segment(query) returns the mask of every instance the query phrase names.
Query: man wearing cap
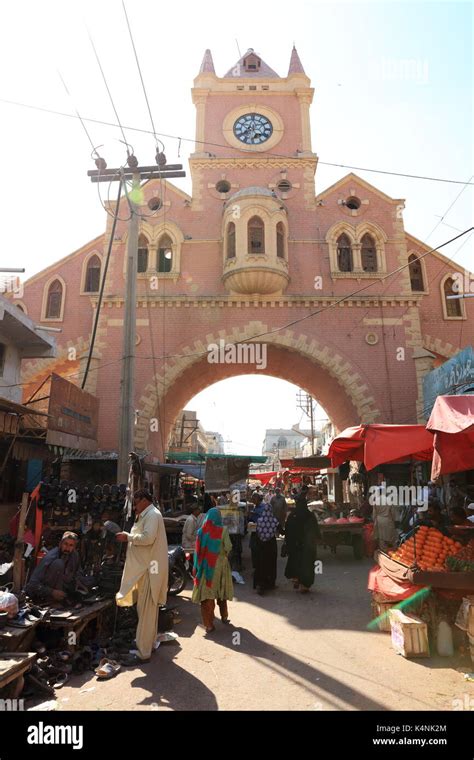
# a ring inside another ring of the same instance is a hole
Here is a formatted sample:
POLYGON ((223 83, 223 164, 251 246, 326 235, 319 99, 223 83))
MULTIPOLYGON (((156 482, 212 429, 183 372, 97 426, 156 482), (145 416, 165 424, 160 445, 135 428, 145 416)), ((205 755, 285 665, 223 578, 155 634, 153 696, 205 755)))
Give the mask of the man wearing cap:
POLYGON ((82 573, 79 554, 77 550, 78 544, 78 535, 67 530, 63 535, 59 546, 50 550, 43 558, 34 571, 26 587, 26 592, 34 601, 47 603, 56 602, 64 602, 69 595, 73 597, 79 587, 86 587, 92 585, 93 579, 84 577, 82 573))
POLYGON ((194 552, 195 548, 197 531, 199 526, 198 519, 202 509, 196 499, 191 505, 191 511, 184 524, 182 535, 182 545, 183 549, 190 552, 194 552))
POLYGON ((150 658, 157 634, 158 614, 159 605, 166 603, 168 586, 168 546, 163 518, 160 512, 153 504, 151 495, 144 490, 139 490, 134 493, 133 501, 136 517, 135 522, 130 532, 123 532, 116 534, 116 540, 128 543, 126 560, 120 589, 116 596, 117 605, 127 607, 137 603, 138 624, 136 635, 136 650, 137 662, 147 662, 150 658))

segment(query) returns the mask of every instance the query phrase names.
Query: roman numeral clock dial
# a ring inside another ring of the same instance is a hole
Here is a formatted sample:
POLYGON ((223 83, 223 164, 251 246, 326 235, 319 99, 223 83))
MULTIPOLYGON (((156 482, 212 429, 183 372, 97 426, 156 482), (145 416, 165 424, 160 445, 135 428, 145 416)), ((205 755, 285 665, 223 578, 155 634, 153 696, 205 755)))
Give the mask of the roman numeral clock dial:
POLYGON ((273 127, 270 121, 263 115, 256 113, 250 113, 242 116, 236 120, 233 129, 234 134, 238 140, 247 145, 258 145, 264 143, 272 135, 273 127))

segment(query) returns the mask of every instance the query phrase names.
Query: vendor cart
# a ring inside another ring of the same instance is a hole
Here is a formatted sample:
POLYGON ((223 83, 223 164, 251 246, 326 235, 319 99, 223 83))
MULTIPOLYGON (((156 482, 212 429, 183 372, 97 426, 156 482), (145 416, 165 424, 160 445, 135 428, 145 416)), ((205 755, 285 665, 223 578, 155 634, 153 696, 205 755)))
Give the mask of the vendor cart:
POLYGON ((363 522, 356 522, 352 523, 349 522, 345 523, 319 523, 321 535, 317 543, 325 547, 329 547, 334 555, 338 546, 351 546, 353 550, 354 558, 361 559, 364 555, 363 522))

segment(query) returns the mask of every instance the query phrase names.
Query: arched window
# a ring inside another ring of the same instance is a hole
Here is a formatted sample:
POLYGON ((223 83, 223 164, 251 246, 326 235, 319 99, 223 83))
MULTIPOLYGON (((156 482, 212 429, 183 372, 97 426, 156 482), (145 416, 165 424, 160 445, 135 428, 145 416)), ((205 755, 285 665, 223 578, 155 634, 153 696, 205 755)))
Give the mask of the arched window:
POLYGON ((261 218, 257 216, 253 216, 248 223, 248 254, 259 254, 265 252, 264 237, 264 224, 261 218))
POLYGON ((139 237, 138 246, 137 268, 137 272, 140 273, 146 272, 148 267, 148 240, 142 233, 139 237))
POLYGON ((337 259, 339 272, 351 272, 353 269, 352 252, 351 243, 347 235, 344 233, 337 239, 337 259))
POLYGON ((49 287, 46 308, 46 318, 59 319, 61 315, 62 300, 63 288, 61 282, 58 280, 54 280, 49 287))
POLYGON ((424 287, 422 267, 420 260, 413 254, 409 256, 409 271, 411 287, 411 291, 424 291, 424 287))
POLYGON ((277 257, 285 258, 285 229, 283 223, 280 221, 277 225, 276 231, 277 239, 276 237, 277 247, 277 257))
POLYGON ((94 255, 89 260, 87 264, 84 291, 90 293, 95 293, 99 291, 100 281, 101 263, 98 256, 94 255))
POLYGON ((448 278, 444 283, 443 287, 444 291, 445 302, 446 308, 446 315, 449 317, 462 317, 462 310, 461 301, 459 298, 455 299, 448 299, 447 296, 450 295, 455 295, 459 294, 453 289, 454 282, 452 278, 448 278))
POLYGON ((361 244, 361 262, 363 271, 368 272, 377 272, 377 255, 375 243, 371 235, 367 233, 362 237, 361 244))
POLYGON ((227 227, 226 237, 227 245, 227 259, 236 257, 236 230, 234 222, 230 222, 227 227))
POLYGON ((158 252, 158 272, 163 273, 167 273, 171 271, 172 267, 172 242, 171 238, 167 235, 163 235, 159 241, 158 252))

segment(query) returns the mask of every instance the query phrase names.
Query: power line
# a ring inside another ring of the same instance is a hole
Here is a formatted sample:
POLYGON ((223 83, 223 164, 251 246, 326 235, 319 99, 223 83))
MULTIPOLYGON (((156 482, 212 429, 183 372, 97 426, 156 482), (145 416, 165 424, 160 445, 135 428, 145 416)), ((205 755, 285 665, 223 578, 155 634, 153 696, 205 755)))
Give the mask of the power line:
MULTIPOLYGON (((255 335, 245 340, 248 342, 264 336, 273 334, 281 330, 286 329, 332 308, 343 302, 347 299, 355 296, 373 286, 378 281, 374 281, 364 286, 333 302, 328 306, 311 313, 284 325, 269 331, 255 335)), ((426 252, 417 258, 420 260, 424 258, 428 255, 453 242, 468 233, 474 230, 473 226, 460 234, 440 245, 426 252)), ((382 281, 396 274, 410 266, 409 262, 406 264, 402 265, 396 269, 379 279, 382 281)))
POLYGON ((95 146, 85 125, 83 120, 80 115, 77 109, 72 101, 72 97, 67 86, 63 77, 59 69, 57 72, 67 94, 71 102, 75 112, 80 121, 82 127, 89 141, 93 151, 95 151, 96 146, 95 146))
POLYGON ((89 29, 87 29, 88 36, 90 41, 100 70, 103 78, 104 83, 112 105, 119 127, 121 131, 124 143, 127 145, 125 134, 118 115, 117 110, 108 85, 96 48, 94 42, 90 33, 89 29))
MULTIPOLYGON (((404 173, 385 170, 362 167, 357 167, 340 163, 328 162, 318 160, 319 164, 324 165, 369 172, 444 183, 456 184, 466 186, 473 186, 474 182, 461 180, 457 180, 404 173)), ((197 143, 214 147, 224 147, 228 150, 247 152, 255 156, 254 152, 243 147, 238 149, 228 145, 189 138, 177 135, 157 132, 156 134, 149 130, 126 125, 124 127, 120 126, 123 135, 123 129, 149 135, 162 137, 175 140, 197 143)), ((23 107, 69 118, 78 118, 76 114, 72 114, 11 100, 0 98, 1 103, 23 107)), ((271 161, 273 158, 294 159, 295 155, 272 153, 264 156, 259 154, 259 160, 262 161, 266 160, 271 161)), ((86 121, 110 127, 117 128, 117 124, 111 122, 87 117, 81 117, 86 121)))
POLYGON ((468 185, 471 184, 471 181, 474 177, 472 174, 471 176, 464 186, 450 205, 444 214, 440 218, 426 238, 425 245, 427 241, 446 217, 449 212, 453 207, 456 203, 468 185))
POLYGON ((103 297, 108 269, 114 238, 120 204, 120 200, 122 188, 122 180, 120 180, 113 221, 110 233, 109 243, 103 270, 101 273, 101 280, 99 293, 91 338, 85 371, 82 379, 81 388, 84 390, 87 380, 93 353, 103 297))
MULTIPOLYGON (((320 314, 359 294, 376 284, 378 280, 370 283, 330 303, 329 305, 274 329, 263 333, 246 338, 245 342, 248 343, 258 338, 273 334, 320 314)), ((201 352, 169 355, 136 356, 140 360, 165 360, 173 358, 189 358, 199 356, 206 356, 207 352, 201 352)), ((431 249, 418 257, 419 261, 420 260, 469 233, 473 234, 474 228, 473 226, 458 235, 435 248, 431 249)), ((384 280, 396 274, 410 266, 410 262, 399 267, 379 279, 384 280)), ((100 364, 89 371, 96 371, 103 367, 121 362, 123 358, 102 364, 100 364)), ((30 381, 5 386, 6 388, 23 387, 32 383, 34 381, 30 381)), ((78 372, 67 376, 72 377, 78 376, 82 373, 78 372)), ((226 345, 235 345, 230 340, 226 345)), ((380 294, 375 297, 380 298, 380 294)))
POLYGON ((130 37, 140 78, 145 98, 152 127, 155 138, 156 140, 156 131, 151 110, 145 86, 138 57, 133 37, 131 28, 128 17, 124 0, 122 0, 122 4, 130 37))

